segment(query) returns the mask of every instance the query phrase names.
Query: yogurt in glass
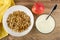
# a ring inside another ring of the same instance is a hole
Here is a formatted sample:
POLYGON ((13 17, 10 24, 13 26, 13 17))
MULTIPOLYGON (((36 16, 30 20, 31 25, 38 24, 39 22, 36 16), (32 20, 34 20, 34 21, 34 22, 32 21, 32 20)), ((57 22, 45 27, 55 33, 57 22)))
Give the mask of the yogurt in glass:
POLYGON ((36 28, 42 33, 48 33, 52 32, 55 26, 55 21, 51 15, 46 21, 46 19, 48 15, 46 14, 42 14, 44 15, 39 16, 36 21, 36 28))

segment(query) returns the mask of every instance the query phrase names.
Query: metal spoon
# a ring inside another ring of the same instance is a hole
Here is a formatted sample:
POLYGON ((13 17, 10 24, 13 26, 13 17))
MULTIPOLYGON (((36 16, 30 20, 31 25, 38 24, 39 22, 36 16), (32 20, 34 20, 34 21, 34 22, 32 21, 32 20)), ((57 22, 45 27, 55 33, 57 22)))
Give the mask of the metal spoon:
POLYGON ((52 13, 57 7, 57 4, 55 4, 52 9, 48 16, 47 15, 46 21, 52 13))

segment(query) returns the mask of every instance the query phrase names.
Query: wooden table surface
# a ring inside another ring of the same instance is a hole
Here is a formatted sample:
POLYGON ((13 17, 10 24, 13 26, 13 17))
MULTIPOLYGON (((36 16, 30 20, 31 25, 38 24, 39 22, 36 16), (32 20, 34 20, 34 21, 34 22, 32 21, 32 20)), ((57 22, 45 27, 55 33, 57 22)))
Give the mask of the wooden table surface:
MULTIPOLYGON (((47 34, 43 34, 38 31, 35 26, 35 24, 33 27, 31 31, 31 32, 26 35, 22 37, 14 37, 10 35, 9 35, 6 37, 0 40, 60 40, 60 0, 15 0, 16 5, 23 5, 27 7, 31 10, 33 3, 39 1, 43 3, 45 7, 44 15, 45 14, 47 13, 47 15, 50 11, 53 5, 56 3, 58 4, 58 7, 57 8, 52 15, 54 18, 56 22, 56 27, 55 28, 51 33, 47 34)), ((33 14, 35 19, 36 21, 36 18, 40 15, 37 15, 33 14)))

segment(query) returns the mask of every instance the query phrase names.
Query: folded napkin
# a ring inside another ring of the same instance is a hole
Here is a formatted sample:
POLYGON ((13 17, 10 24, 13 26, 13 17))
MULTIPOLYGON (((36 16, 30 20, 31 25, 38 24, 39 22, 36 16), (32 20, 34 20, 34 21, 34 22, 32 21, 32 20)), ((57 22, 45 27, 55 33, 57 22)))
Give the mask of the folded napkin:
POLYGON ((14 0, 0 0, 0 39, 2 39, 2 38, 7 36, 8 34, 4 29, 2 23, 2 19, 5 12, 8 8, 14 5, 15 5, 14 0))

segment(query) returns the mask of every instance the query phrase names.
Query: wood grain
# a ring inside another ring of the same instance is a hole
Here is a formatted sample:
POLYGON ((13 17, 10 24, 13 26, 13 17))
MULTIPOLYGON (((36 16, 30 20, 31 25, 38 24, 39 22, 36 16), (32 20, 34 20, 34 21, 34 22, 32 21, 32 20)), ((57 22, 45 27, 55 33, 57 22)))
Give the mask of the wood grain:
MULTIPOLYGON (((43 34, 38 31, 35 26, 35 23, 34 25, 31 31, 31 32, 26 35, 22 37, 14 37, 10 35, 9 35, 6 37, 0 40, 60 40, 60 0, 15 0, 16 5, 23 5, 27 7, 31 10, 33 3, 39 1, 43 3, 45 7, 45 9, 44 14, 48 14, 50 11, 53 5, 56 3, 58 4, 58 7, 57 8, 52 15, 54 18, 56 22, 56 27, 55 28, 51 33, 47 34, 43 34)), ((35 19, 36 21, 36 18, 40 15, 37 15, 33 14, 35 19)))

